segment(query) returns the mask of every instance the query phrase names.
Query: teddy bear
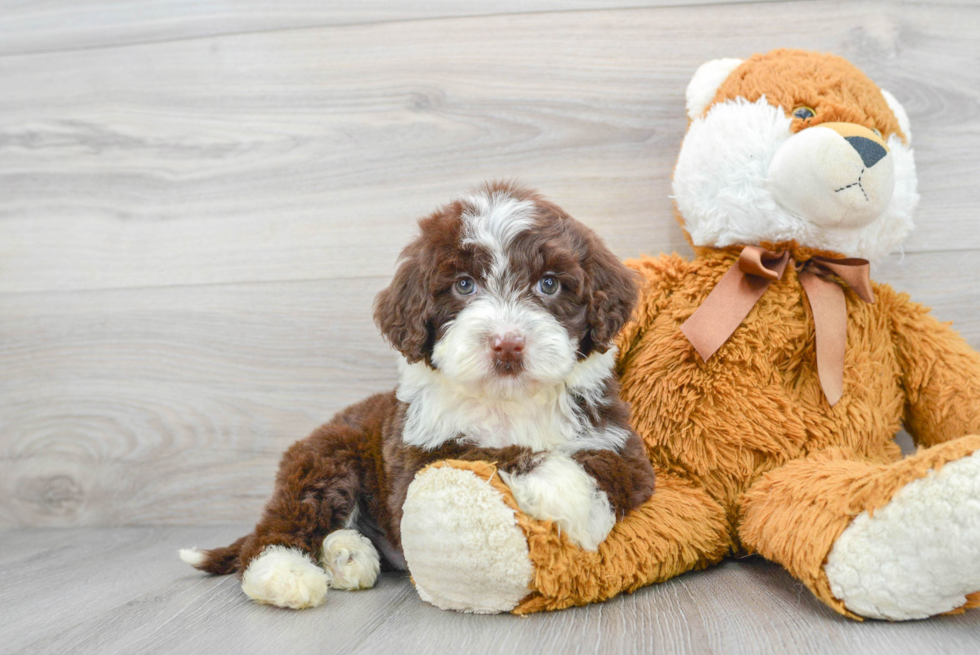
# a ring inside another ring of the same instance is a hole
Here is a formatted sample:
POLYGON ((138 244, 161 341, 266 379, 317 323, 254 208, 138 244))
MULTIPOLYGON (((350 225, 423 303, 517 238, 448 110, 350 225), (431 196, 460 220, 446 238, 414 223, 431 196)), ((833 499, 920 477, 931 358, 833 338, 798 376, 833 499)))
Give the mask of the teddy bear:
POLYGON ((742 554, 758 554, 779 564, 829 607, 847 617, 906 621, 980 606, 980 357, 956 333, 907 296, 869 279, 869 265, 881 260, 909 235, 918 198, 909 119, 898 100, 841 57, 797 50, 777 50, 747 58, 713 60, 699 67, 686 91, 688 126, 673 176, 676 216, 695 254, 691 260, 674 254, 628 261, 642 287, 639 305, 618 339, 617 371, 637 429, 658 475, 654 497, 618 523, 595 553, 577 548, 550 522, 536 521, 521 512, 492 462, 441 461, 422 471, 412 483, 404 507, 401 540, 419 596, 438 607, 468 612, 531 613, 600 601, 742 554), (904 426, 918 448, 904 459, 893 437, 904 426))

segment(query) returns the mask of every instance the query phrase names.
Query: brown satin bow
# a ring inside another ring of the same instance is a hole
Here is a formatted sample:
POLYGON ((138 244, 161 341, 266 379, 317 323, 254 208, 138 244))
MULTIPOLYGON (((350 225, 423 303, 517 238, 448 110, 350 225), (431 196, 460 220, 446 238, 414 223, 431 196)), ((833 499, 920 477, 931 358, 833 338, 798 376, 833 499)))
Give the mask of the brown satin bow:
MULTIPOLYGON (((843 393, 843 370, 846 342, 847 314, 845 296, 841 285, 829 276, 836 275, 866 303, 875 303, 870 281, 868 260, 854 258, 842 259, 814 257, 806 261, 793 263, 812 312, 815 327, 817 366, 821 386, 831 406, 835 405, 843 393)), ((772 282, 780 280, 791 259, 789 251, 772 252, 757 246, 745 246, 737 262, 724 275, 703 303, 680 328, 705 362, 728 340, 772 282)))

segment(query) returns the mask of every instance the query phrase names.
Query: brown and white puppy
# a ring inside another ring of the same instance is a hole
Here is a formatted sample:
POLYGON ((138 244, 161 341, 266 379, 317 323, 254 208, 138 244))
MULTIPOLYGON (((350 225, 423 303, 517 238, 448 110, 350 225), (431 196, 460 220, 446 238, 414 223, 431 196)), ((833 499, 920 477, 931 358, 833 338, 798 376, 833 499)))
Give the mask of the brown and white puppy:
POLYGON ((631 313, 637 294, 631 275, 593 232, 533 192, 497 182, 449 204, 418 223, 422 234, 404 250, 393 281, 375 300, 375 319, 386 339, 402 354, 397 391, 374 396, 345 410, 284 453, 273 494, 255 531, 225 548, 180 551, 183 560, 206 572, 241 574, 243 590, 256 601, 297 609, 322 604, 328 588, 352 589, 373 587, 381 565, 378 549, 392 568, 405 568, 400 545, 401 509, 414 474, 430 463, 447 458, 494 461, 523 511, 534 518, 556 521, 564 534, 584 549, 595 550, 620 517, 650 498, 655 477, 640 440, 628 425, 628 407, 618 396, 612 340, 631 313))

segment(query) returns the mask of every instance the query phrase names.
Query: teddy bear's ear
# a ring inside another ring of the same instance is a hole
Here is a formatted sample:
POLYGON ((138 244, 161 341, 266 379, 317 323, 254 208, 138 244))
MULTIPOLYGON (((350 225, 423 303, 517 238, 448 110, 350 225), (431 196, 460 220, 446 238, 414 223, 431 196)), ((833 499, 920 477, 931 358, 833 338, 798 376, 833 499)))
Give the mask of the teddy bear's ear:
POLYGON ((912 138, 909 119, 903 107, 893 95, 885 89, 881 89, 881 93, 895 116, 904 135, 908 144, 911 143, 912 138))
POLYGON ((733 70, 743 63, 743 60, 735 58, 723 58, 709 61, 701 65, 688 85, 686 92, 686 107, 689 118, 693 120, 700 116, 713 100, 718 89, 733 70))

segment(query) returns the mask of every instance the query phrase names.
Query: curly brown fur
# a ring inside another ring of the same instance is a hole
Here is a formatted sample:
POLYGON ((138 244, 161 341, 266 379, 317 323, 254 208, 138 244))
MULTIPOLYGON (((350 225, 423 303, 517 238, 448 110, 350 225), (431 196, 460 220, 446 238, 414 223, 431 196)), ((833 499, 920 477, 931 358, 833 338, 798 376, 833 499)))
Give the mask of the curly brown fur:
POLYGON ((404 356, 398 392, 376 395, 348 408, 284 452, 273 493, 255 530, 230 546, 203 552, 194 566, 214 574, 243 573, 270 545, 295 549, 316 562, 326 536, 340 529, 355 529, 369 537, 390 567, 404 568, 400 542, 401 507, 417 471, 439 460, 488 461, 517 478, 530 475, 553 449, 569 456, 593 481, 598 493, 604 493, 613 515, 620 518, 651 495, 655 479, 641 441, 628 425, 629 408, 618 396, 618 385, 612 373, 612 341, 632 310, 637 295, 633 276, 590 230, 532 192, 498 182, 451 203, 418 223, 422 234, 405 249, 392 282, 376 299, 375 319, 386 339, 404 356))

